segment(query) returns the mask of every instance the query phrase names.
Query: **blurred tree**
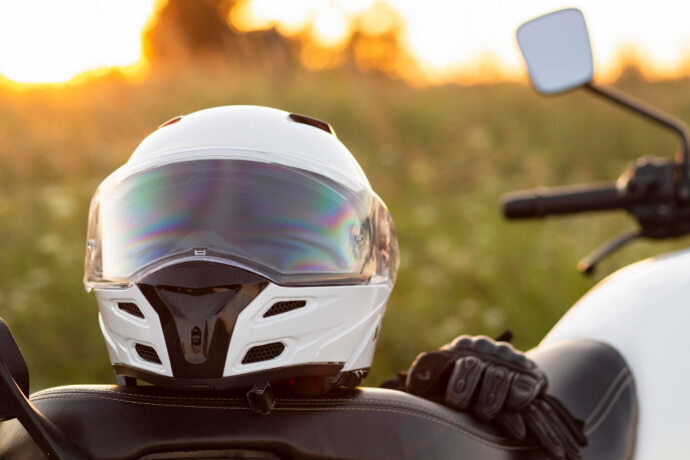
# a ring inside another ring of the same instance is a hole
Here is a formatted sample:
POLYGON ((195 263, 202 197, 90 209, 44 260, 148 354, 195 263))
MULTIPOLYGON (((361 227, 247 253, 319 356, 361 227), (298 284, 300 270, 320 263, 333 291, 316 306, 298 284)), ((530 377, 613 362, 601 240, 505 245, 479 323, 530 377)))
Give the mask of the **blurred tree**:
POLYGON ((226 19, 230 10, 237 2, 236 0, 168 0, 159 10, 156 20, 146 32, 146 52, 148 60, 154 67, 188 60, 190 58, 220 58, 235 66, 246 66, 283 71, 295 66, 299 63, 299 51, 296 45, 283 37, 274 29, 245 33, 241 33, 228 25, 226 19))
POLYGON ((302 25, 302 30, 289 37, 282 36, 274 27, 262 30, 247 30, 244 25, 233 22, 232 10, 246 4, 245 0, 169 0, 161 6, 155 19, 146 32, 146 52, 148 60, 155 68, 187 62, 191 59, 220 59, 238 68, 254 68, 283 75, 287 71, 292 71, 303 65, 313 70, 341 67, 398 77, 414 77, 417 69, 413 58, 401 43, 404 27, 403 19, 389 4, 375 1, 369 9, 349 18, 349 29, 341 44, 330 46, 321 45, 313 36, 313 25, 310 21, 302 25))

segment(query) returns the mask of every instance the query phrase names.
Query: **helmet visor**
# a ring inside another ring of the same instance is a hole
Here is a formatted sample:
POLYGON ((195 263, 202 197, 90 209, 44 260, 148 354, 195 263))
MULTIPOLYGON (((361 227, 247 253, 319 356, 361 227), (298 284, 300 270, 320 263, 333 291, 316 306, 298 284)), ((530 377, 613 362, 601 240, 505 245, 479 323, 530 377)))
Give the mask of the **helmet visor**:
POLYGON ((183 257, 225 259, 253 270, 280 284, 347 283, 369 282, 378 275, 378 280, 392 282, 397 268, 397 246, 390 216, 380 199, 370 190, 355 192, 327 178, 305 171, 274 164, 253 161, 206 159, 167 164, 132 175, 99 191, 92 202, 87 247, 85 282, 90 287, 105 283, 131 283, 141 273, 169 260, 183 257))

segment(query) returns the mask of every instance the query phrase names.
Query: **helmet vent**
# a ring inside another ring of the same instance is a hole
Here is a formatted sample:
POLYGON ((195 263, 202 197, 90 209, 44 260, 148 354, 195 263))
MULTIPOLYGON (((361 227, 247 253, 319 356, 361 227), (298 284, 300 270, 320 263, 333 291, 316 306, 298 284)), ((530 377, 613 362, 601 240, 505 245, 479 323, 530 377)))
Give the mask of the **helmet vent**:
POLYGON ((140 357, 146 361, 152 362, 158 364, 162 364, 162 363, 155 349, 149 346, 137 343, 135 346, 135 348, 140 357))
POLYGON ((144 318, 144 315, 136 304, 129 302, 118 302, 118 308, 123 311, 129 314, 140 318, 144 318))
POLYGON ((293 300, 291 301, 280 301, 274 304, 264 313, 263 317, 268 317, 277 315, 291 311, 300 308, 304 307, 306 305, 306 301, 302 300, 293 300))
POLYGON ((253 347, 247 352, 242 361, 242 364, 246 364, 270 360, 279 356, 285 348, 285 345, 281 342, 274 342, 267 344, 253 347))
POLYGON ((180 121, 182 117, 183 116, 177 116, 165 122, 158 127, 158 129, 174 124, 180 121))
POLYGON ((330 134, 334 134, 333 130, 329 123, 307 116, 294 113, 289 114, 290 119, 295 122, 309 125, 317 128, 327 132, 330 134))

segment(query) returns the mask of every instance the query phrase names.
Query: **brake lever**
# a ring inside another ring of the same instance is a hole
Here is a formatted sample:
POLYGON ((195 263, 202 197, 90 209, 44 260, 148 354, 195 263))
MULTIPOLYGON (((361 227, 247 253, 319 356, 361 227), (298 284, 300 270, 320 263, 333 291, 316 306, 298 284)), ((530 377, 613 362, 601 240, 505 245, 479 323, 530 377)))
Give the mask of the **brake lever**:
POLYGON ((642 236, 642 230, 635 230, 608 242, 601 246, 578 262, 577 267, 578 271, 590 277, 594 272, 598 263, 606 257, 632 241, 642 236))

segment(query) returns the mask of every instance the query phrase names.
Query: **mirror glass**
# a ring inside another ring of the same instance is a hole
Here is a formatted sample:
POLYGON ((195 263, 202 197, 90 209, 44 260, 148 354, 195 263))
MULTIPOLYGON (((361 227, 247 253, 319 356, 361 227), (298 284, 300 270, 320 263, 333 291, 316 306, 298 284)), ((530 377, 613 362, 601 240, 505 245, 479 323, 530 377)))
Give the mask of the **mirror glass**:
POLYGON ((577 9, 563 9, 535 18, 521 25, 518 29, 516 34, 518 43, 527 66, 530 78, 536 89, 543 94, 554 94, 566 91, 590 82, 593 76, 593 64, 590 43, 586 24, 582 12, 577 9))

